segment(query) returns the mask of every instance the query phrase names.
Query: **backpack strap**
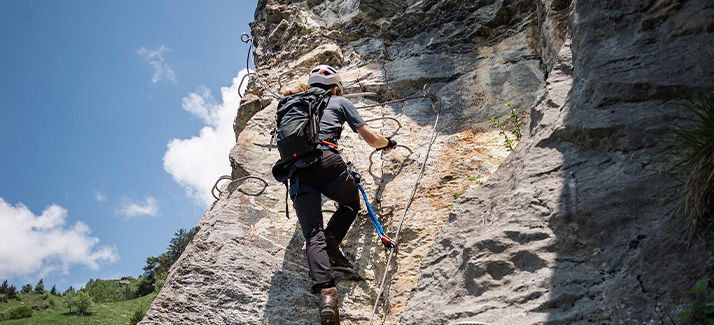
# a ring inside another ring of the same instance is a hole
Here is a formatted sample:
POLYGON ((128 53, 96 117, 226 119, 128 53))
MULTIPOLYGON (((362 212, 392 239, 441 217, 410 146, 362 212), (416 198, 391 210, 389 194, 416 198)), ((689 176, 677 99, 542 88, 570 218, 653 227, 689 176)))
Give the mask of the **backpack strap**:
POLYGON ((330 147, 332 147, 336 149, 338 148, 337 142, 336 140, 340 138, 341 132, 335 132, 327 134, 326 134, 321 137, 318 138, 319 142, 323 145, 323 149, 327 148, 324 146, 330 147))
POLYGON ((289 219, 289 207, 288 202, 289 196, 288 198, 289 188, 288 182, 287 180, 282 183, 284 184, 286 188, 285 201, 285 210, 286 218, 289 219))
POLYGON ((297 168, 293 162, 289 164, 285 165, 278 161, 273 168, 273 176, 279 181, 283 183, 286 189, 285 196, 285 213, 287 218, 289 219, 289 207, 288 203, 290 190, 289 181, 293 174, 297 168))

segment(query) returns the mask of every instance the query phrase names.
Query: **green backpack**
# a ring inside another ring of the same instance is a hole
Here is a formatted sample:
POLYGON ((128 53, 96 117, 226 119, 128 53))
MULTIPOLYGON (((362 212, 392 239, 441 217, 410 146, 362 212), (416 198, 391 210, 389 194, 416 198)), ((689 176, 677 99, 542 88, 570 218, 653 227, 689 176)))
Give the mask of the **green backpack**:
POLYGON ((276 180, 285 184, 286 188, 286 216, 288 216, 288 202, 289 188, 288 181, 295 169, 305 167, 315 162, 321 156, 319 132, 320 115, 326 106, 324 100, 328 92, 318 87, 314 87, 300 93, 284 97, 279 102, 276 117, 276 127, 273 131, 273 137, 277 139, 277 147, 281 158, 273 165, 272 174, 276 180), (298 159, 304 156, 308 159, 298 159))
MULTIPOLYGON (((328 92, 318 87, 314 87, 300 93, 284 97, 279 102, 276 117, 276 127, 273 131, 273 137, 277 139, 277 147, 281 157, 274 168, 285 169, 286 172, 294 163, 297 158, 313 152, 320 148, 319 129, 320 116, 325 107, 324 100, 328 92)), ((274 175, 278 181, 283 181, 286 175, 275 175, 276 169, 274 175)))
POLYGON ((276 117, 277 126, 275 135, 277 139, 277 147, 280 154, 282 163, 286 164, 297 158, 318 148, 320 143, 318 135, 319 131, 320 114, 324 108, 323 103, 327 93, 324 89, 314 87, 300 93, 284 97, 279 102, 276 117))

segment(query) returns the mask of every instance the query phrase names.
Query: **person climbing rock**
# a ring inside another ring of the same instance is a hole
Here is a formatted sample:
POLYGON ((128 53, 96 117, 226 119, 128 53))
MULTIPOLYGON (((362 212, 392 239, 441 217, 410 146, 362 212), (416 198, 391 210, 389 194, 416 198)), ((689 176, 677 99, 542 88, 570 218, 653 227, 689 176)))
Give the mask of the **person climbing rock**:
POLYGON ((353 265, 343 254, 339 246, 352 224, 360 208, 360 199, 358 190, 345 162, 336 147, 345 123, 372 147, 387 151, 394 148, 396 141, 381 135, 368 126, 350 101, 342 96, 344 91, 341 79, 337 71, 329 65, 317 65, 310 73, 307 84, 302 84, 295 89, 285 92, 284 97, 311 91, 311 88, 320 88, 328 93, 322 99, 322 109, 319 118, 319 138, 321 142, 318 150, 314 150, 288 163, 277 163, 273 170, 275 176, 277 168, 281 174, 288 171, 290 183, 289 193, 303 234, 306 241, 306 254, 312 282, 312 292, 319 296, 319 313, 322 324, 339 324, 339 313, 338 294, 332 267, 344 267, 352 269, 353 265), (327 222, 327 226, 323 228, 322 199, 323 194, 338 203, 338 207, 327 222))

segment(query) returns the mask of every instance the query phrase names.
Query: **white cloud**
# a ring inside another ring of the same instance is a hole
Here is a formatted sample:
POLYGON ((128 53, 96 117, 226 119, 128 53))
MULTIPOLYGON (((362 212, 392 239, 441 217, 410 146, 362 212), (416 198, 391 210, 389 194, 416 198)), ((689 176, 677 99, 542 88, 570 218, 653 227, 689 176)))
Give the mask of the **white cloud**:
POLYGON ((0 197, 0 239, 0 279, 12 278, 16 276, 24 276, 36 274, 42 277, 53 271, 60 271, 65 274, 69 273, 70 266, 83 265, 93 270, 99 269, 100 263, 115 263, 119 258, 116 247, 112 246, 106 246, 96 247, 99 241, 98 237, 90 237, 91 231, 85 223, 78 221, 72 226, 66 226, 67 210, 54 204, 46 208, 41 215, 37 216, 21 203, 13 206, 0 197))
POLYGON ((148 62, 152 65, 154 69, 154 73, 152 77, 152 82, 156 83, 163 80, 172 82, 176 84, 176 77, 174 72, 170 66, 166 62, 164 57, 164 53, 171 50, 162 45, 158 49, 154 50, 148 50, 143 47, 136 52, 140 55, 148 62))
POLYGON ((123 204, 122 207, 116 210, 116 214, 120 215, 127 219, 139 216, 147 215, 150 216, 159 216, 159 211, 156 199, 150 196, 147 196, 143 204, 136 203, 130 200, 126 200, 123 204))
POLYGON ((96 190, 95 193, 95 199, 99 202, 106 202, 106 195, 100 190, 96 190))
MULTIPOLYGON (((165 170, 172 175, 173 179, 185 189, 188 196, 201 206, 207 206, 214 200, 210 192, 212 187, 220 175, 230 174, 231 169, 228 160, 228 155, 231 149, 235 144, 235 137, 233 129, 233 124, 240 102, 238 88, 242 77, 247 73, 243 68, 233 80, 231 87, 221 87, 222 103, 218 104, 213 97, 210 90, 203 86, 199 87, 196 92, 190 94, 183 99, 183 109, 202 119, 205 125, 200 131, 198 136, 194 136, 189 139, 173 139, 167 144, 168 149, 163 158, 165 170)), ((248 82, 244 82, 241 92, 244 92, 248 82)))

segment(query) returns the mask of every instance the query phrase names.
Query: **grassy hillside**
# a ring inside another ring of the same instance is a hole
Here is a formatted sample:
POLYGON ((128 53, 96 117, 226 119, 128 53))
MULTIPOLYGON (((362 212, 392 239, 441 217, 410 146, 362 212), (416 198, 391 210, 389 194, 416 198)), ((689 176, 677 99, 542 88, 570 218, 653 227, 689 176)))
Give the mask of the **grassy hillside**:
MULTIPOLYGON (((73 325, 78 324, 116 324, 127 325, 136 310, 140 308, 147 310, 157 293, 153 293, 146 296, 131 300, 117 302, 95 303, 90 309, 89 313, 83 316, 78 316, 74 313, 70 314, 67 308, 62 308, 58 298, 56 307, 33 312, 33 316, 30 318, 2 321, 1 324, 61 324, 73 325)), ((20 306, 43 306, 43 302, 42 295, 34 294, 20 294, 21 301, 12 300, 8 303, 0 303, 0 312, 4 312, 10 309, 20 306)))

